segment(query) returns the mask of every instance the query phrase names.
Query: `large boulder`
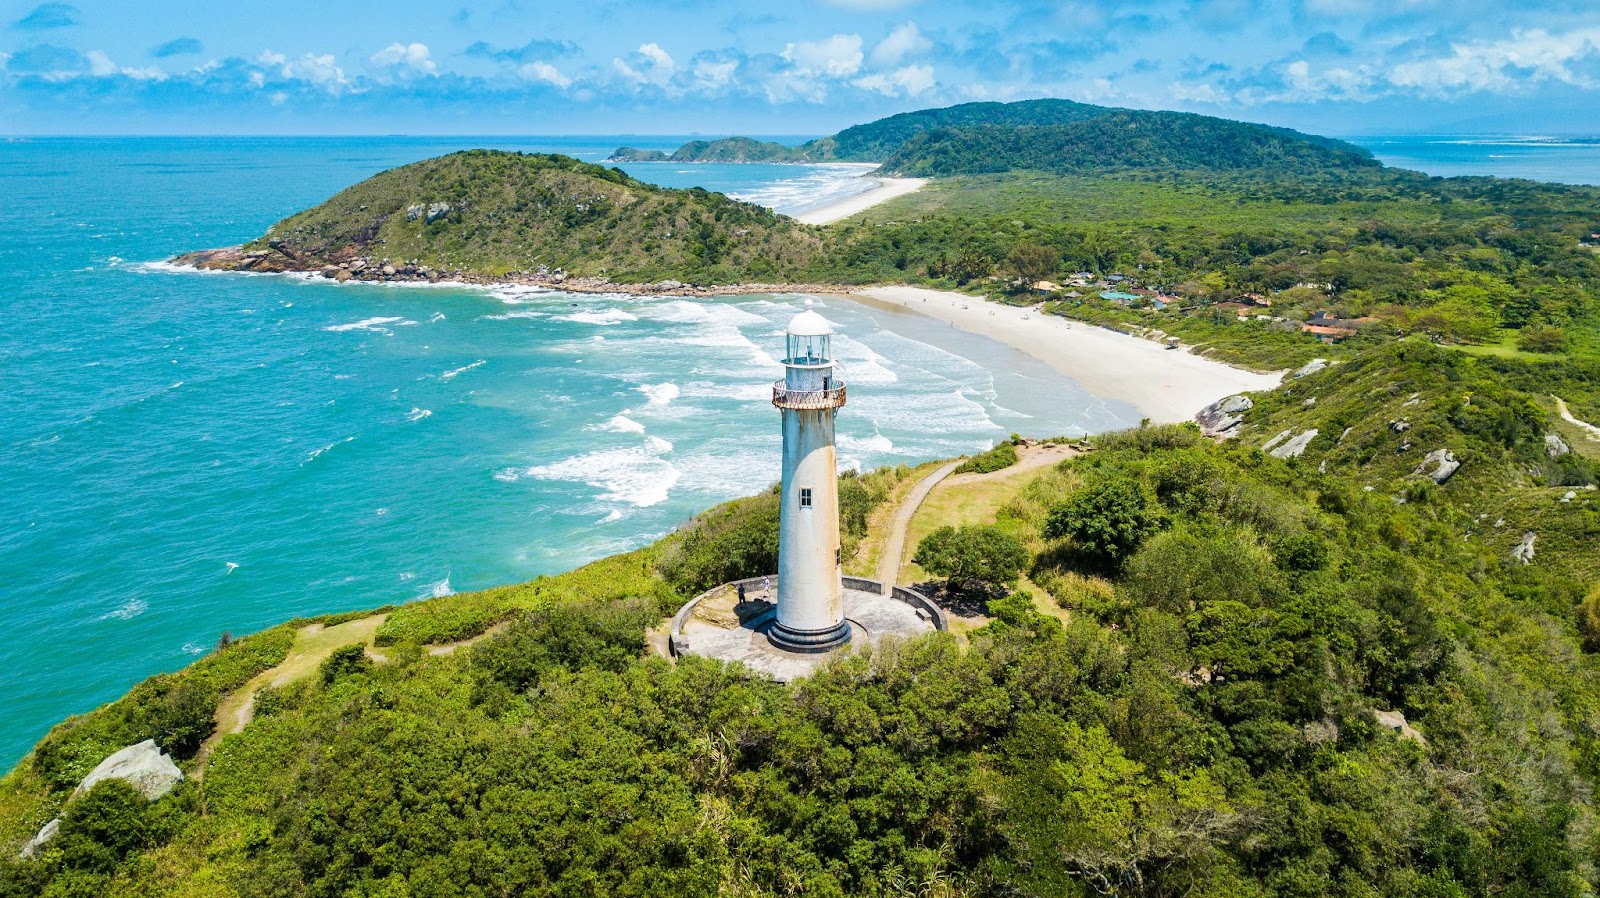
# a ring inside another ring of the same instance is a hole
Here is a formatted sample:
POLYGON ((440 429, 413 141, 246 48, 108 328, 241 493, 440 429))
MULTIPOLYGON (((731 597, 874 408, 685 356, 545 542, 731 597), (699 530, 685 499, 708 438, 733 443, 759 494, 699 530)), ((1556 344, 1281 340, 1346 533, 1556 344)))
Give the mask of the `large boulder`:
POLYGON ((1330 365, 1327 359, 1319 358, 1315 358, 1293 373, 1293 378, 1302 378, 1319 372, 1327 368, 1330 365))
POLYGON ((1429 452, 1413 472, 1413 476, 1425 476, 1430 478, 1440 485, 1450 478, 1461 465, 1450 450, 1442 448, 1429 452))
POLYGON ((1248 397, 1237 393, 1206 406, 1194 416, 1203 433, 1210 437, 1229 435, 1242 422, 1242 412, 1253 408, 1253 401, 1248 397))
POLYGON ((1544 440, 1547 453, 1551 459, 1563 457, 1571 452, 1570 446, 1564 441, 1560 435, 1553 433, 1546 433, 1544 440))
POLYGON ((1271 455, 1277 458, 1284 459, 1298 457, 1304 453, 1309 444, 1319 433, 1318 429, 1313 428, 1298 434, 1270 451, 1271 455))
POLYGON ((151 739, 123 749, 109 756, 88 774, 73 793, 75 797, 88 791, 96 784, 107 779, 121 779, 126 781, 147 799, 153 800, 165 794, 183 779, 183 773, 171 759, 151 739))

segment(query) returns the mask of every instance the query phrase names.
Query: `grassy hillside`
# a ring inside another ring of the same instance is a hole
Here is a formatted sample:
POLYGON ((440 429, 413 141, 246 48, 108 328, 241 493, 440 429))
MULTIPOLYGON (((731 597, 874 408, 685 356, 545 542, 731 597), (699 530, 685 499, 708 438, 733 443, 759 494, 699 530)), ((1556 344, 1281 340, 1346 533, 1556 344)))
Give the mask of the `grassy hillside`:
POLYGON ((766 209, 701 190, 672 190, 647 185, 617 171, 563 157, 476 150, 448 155, 380 173, 312 208, 281 221, 245 249, 276 251, 298 268, 315 268, 358 258, 404 260, 437 269, 492 275, 545 267, 633 282, 670 278, 707 283, 781 278, 811 257, 817 242, 803 227, 766 209))

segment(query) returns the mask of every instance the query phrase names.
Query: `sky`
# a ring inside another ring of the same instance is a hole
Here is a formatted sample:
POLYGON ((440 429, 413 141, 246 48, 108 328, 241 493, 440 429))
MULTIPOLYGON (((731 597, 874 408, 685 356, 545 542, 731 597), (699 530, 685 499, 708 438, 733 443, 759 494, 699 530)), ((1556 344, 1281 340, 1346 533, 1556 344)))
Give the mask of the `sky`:
POLYGON ((819 135, 896 112, 971 101, 1058 97, 1112 106, 1185 110, 1339 135, 1420 133, 1600 134, 1600 3, 1586 0, 1074 0, 1070 2, 994 2, 990 0, 711 0, 587 0, 563 3, 504 0, 467 4, 422 0, 220 3, 215 0, 0 0, 0 134, 692 134, 819 135))

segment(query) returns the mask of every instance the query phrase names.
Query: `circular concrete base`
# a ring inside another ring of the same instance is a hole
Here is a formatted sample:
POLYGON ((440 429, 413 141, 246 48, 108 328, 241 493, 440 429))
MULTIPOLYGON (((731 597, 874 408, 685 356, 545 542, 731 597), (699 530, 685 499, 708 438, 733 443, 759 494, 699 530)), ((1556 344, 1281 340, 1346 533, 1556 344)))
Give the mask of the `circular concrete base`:
MULTIPOLYGON (((870 589, 847 587, 841 592, 846 620, 826 644, 803 643, 807 648, 791 649, 777 631, 776 608, 767 593, 760 593, 746 582, 749 595, 741 602, 737 584, 727 584, 702 594, 683 608, 673 622, 670 641, 674 656, 693 655, 743 664, 783 682, 806 676, 835 656, 891 638, 911 638, 936 631, 936 624, 927 609, 870 589)), ((847 582, 876 587, 877 583, 852 579, 847 582)))
POLYGON ((766 635, 770 643, 779 650, 807 654, 828 652, 841 647, 848 643, 852 637, 852 628, 849 621, 845 620, 834 627, 819 631, 807 631, 791 629, 776 621, 766 629, 766 635))

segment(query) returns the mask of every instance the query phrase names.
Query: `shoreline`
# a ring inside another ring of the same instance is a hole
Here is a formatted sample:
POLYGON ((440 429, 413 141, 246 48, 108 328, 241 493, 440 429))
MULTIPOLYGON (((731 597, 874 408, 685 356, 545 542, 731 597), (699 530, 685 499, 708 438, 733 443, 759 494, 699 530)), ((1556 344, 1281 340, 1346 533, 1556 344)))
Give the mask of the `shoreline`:
POLYGON ((792 216, 800 223, 810 225, 826 225, 852 216, 889 200, 915 192, 925 185, 929 179, 921 178, 900 178, 878 177, 878 185, 862 193, 841 199, 818 208, 792 216))
POLYGON ((889 312, 920 314, 993 340, 1043 362, 1097 396, 1127 402, 1156 424, 1189 421, 1204 407, 1229 395, 1277 388, 1287 371, 1258 373, 1144 339, 1027 308, 1011 306, 960 293, 904 285, 852 286, 835 284, 757 283, 699 286, 670 281, 642 284, 615 283, 607 279, 531 274, 494 278, 451 272, 416 273, 403 271, 381 277, 334 277, 325 270, 260 270, 202 263, 219 256, 233 262, 244 255, 238 247, 187 254, 161 263, 170 270, 200 273, 279 274, 338 283, 472 287, 531 287, 555 292, 652 296, 704 297, 795 293, 840 298, 889 312))
POLYGON ((847 297, 885 311, 920 314, 950 323, 953 327, 987 337, 1040 360, 1097 396, 1128 402, 1154 423, 1177 423, 1190 420, 1207 405, 1234 394, 1277 388, 1286 372, 1256 373, 1191 353, 1185 348, 1170 350, 1162 344, 1061 317, 952 292, 909 286, 880 286, 855 289, 847 297))

